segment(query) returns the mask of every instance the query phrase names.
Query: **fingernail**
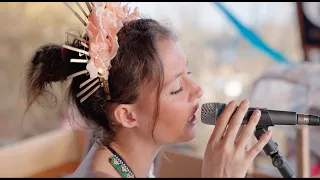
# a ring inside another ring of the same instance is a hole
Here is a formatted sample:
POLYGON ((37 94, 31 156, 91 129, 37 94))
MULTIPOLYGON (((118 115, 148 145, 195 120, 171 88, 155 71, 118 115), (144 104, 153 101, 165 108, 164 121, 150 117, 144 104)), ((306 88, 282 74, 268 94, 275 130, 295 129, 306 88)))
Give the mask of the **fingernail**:
POLYGON ((257 109, 255 111, 255 115, 258 117, 262 116, 261 115, 261 111, 257 109))
POLYGON ((268 133, 268 137, 271 137, 272 133, 272 130, 269 130, 268 133))
POLYGON ((249 106, 249 101, 246 99, 242 101, 243 104, 247 106, 249 106))
POLYGON ((230 101, 228 106, 232 107, 237 106, 236 102, 237 101, 233 100, 231 102, 230 101))

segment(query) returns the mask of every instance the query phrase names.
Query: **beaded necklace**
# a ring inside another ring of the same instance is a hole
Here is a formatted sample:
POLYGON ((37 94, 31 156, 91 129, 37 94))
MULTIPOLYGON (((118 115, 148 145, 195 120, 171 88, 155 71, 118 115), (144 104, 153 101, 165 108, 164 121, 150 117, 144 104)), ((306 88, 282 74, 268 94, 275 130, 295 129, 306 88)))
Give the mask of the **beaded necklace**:
MULTIPOLYGON (((122 177, 123 178, 136 178, 132 171, 129 167, 125 162, 121 156, 113 149, 108 145, 104 144, 104 146, 108 148, 113 154, 114 155, 109 158, 109 161, 113 167, 117 170, 122 177)), ((155 176, 152 171, 153 170, 150 170, 147 178, 155 178, 155 176)))
POLYGON ((136 178, 132 171, 131 170, 120 155, 114 150, 109 146, 107 145, 105 145, 113 154, 114 155, 109 158, 109 161, 114 168, 119 172, 123 179, 124 178, 136 178))

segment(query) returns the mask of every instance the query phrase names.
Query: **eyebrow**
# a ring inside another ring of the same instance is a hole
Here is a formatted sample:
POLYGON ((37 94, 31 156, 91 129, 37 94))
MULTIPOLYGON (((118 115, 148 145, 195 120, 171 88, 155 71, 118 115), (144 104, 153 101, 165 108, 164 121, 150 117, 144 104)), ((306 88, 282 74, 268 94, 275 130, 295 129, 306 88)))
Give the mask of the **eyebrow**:
MULTIPOLYGON (((181 76, 184 72, 183 71, 178 73, 174 76, 175 77, 171 79, 171 80, 164 84, 164 88, 165 87, 176 79, 181 76)), ((188 61, 187 59, 186 66, 188 65, 188 61)))

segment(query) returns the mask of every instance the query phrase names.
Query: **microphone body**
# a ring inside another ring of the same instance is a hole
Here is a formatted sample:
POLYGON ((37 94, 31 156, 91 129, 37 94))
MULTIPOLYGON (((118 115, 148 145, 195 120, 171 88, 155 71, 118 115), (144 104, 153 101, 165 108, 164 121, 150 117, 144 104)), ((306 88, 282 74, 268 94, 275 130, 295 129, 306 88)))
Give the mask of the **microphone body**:
MULTIPOLYGON (((242 125, 243 125, 247 124, 253 112, 257 109, 261 110, 261 116, 259 122, 257 126, 264 126, 285 125, 305 125, 316 126, 320 125, 319 116, 312 115, 298 114, 296 112, 284 111, 273 110, 269 110, 265 108, 257 108, 253 107, 249 108, 243 119, 242 125)), ((218 118, 224 109, 226 105, 227 104, 221 103, 206 103, 202 105, 201 112, 201 121, 206 124, 215 125, 218 118)))

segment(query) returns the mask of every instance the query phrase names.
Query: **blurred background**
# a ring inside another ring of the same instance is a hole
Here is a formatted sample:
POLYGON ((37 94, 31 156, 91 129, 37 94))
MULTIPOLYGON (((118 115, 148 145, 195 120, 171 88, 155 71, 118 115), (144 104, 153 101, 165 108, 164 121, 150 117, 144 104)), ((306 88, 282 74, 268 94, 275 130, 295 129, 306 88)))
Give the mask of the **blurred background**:
MULTIPOLYGON (((320 35, 319 30, 320 8, 319 4, 305 5, 306 17, 311 18, 306 24, 303 18, 299 18, 297 2, 225 2, 221 3, 225 9, 217 4, 209 2, 138 2, 130 2, 129 6, 138 7, 145 17, 150 17, 170 25, 177 33, 189 61, 189 68, 195 81, 204 89, 204 95, 200 103, 213 102, 228 102, 234 99, 238 102, 245 98, 250 99, 251 105, 289 111, 294 110, 300 113, 317 112, 318 104, 310 102, 311 95, 319 93, 317 83, 320 71, 317 65, 320 61, 318 44, 320 35), (305 31, 301 31, 301 24, 309 25, 314 23, 315 30, 306 35, 315 38, 308 47, 303 39, 305 31), (254 33, 267 47, 257 44, 235 23, 236 21, 254 33), (293 67, 286 65, 286 61, 299 65, 293 67), (313 67, 312 75, 308 70, 313 67)), ((71 29, 84 32, 83 24, 61 3, 57 2, 0 2, 0 19, 2 23, 0 41, 0 154, 2 148, 7 148, 36 137, 43 136, 60 128, 67 108, 61 99, 62 94, 58 87, 54 87, 58 99, 57 104, 48 104, 44 106, 33 105, 29 113, 23 114, 26 107, 23 82, 25 64, 29 59, 36 48, 46 43, 64 43, 66 37, 65 32, 71 29)), ((296 134, 296 127, 279 127, 274 127, 273 138, 279 145, 280 150, 289 160, 293 168, 296 168, 295 144, 296 134)), ((190 142, 173 146, 172 148, 188 150, 194 154, 201 156, 205 149, 208 138, 212 131, 213 127, 200 123, 200 110, 198 116, 198 136, 190 142)), ((270 175, 280 176, 278 170, 272 166, 271 159, 263 154, 255 162, 254 167, 270 175)), ((319 146, 311 147, 310 176, 320 175, 319 146)), ((309 137, 316 137, 319 128, 314 131, 310 131, 309 137)))

